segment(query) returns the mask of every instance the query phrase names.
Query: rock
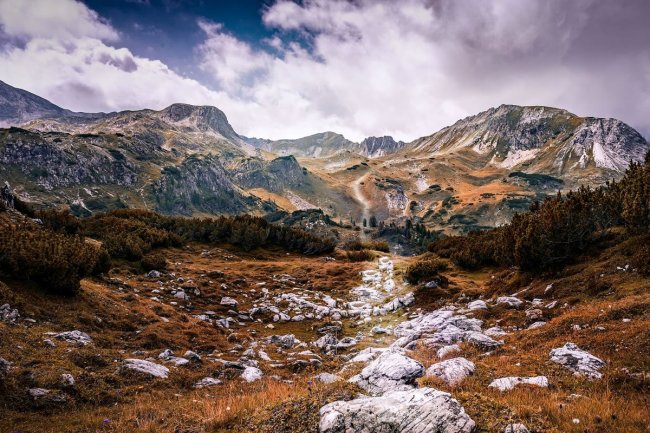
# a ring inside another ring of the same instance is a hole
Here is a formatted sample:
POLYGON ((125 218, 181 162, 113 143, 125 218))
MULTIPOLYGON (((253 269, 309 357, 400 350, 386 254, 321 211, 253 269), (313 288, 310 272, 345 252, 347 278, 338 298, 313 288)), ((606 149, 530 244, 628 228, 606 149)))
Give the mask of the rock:
POLYGON ((476 310, 487 309, 488 307, 486 303, 482 300, 477 300, 470 302, 466 307, 470 310, 476 310))
POLYGON ((196 382, 193 387, 197 389, 218 385, 222 383, 220 380, 210 377, 206 377, 196 382))
POLYGON ((0 377, 2 377, 6 376, 9 372, 11 365, 11 363, 5 359, 4 358, 0 358, 0 377))
POLYGON ((380 397, 359 398, 351 401, 337 401, 324 406, 320 410, 319 433, 387 433, 391 432, 408 433, 469 433, 475 428, 475 423, 465 412, 463 408, 450 394, 429 388, 390 392, 380 397))
POLYGON ((526 317, 527 319, 532 320, 538 320, 542 318, 543 318, 543 313, 541 309, 530 309, 525 311, 526 317))
POLYGON ((33 400, 37 400, 41 399, 49 394, 50 392, 49 390, 41 388, 32 388, 28 390, 28 392, 30 396, 33 400))
POLYGON ((314 376, 314 380, 315 380, 322 383, 328 384, 336 382, 342 380, 340 376, 333 374, 325 372, 314 376))
POLYGON ((470 332, 466 337, 466 341, 475 346, 479 348, 487 351, 496 349, 502 345, 502 343, 497 341, 482 333, 478 332, 470 332))
POLYGON ((375 334, 390 334, 390 329, 384 328, 378 325, 375 325, 371 330, 372 333, 375 334))
POLYGON ((498 326, 494 326, 484 331, 484 334, 489 336, 492 337, 498 337, 502 336, 507 335, 507 331, 506 333, 502 328, 498 326))
POLYGON ((155 270, 150 270, 146 275, 147 278, 152 278, 154 279, 159 278, 161 277, 161 273, 159 271, 155 270))
POLYGON ((56 346, 56 344, 50 339, 44 339, 43 342, 43 346, 47 348, 55 348, 56 346))
POLYGON ((350 379, 350 382, 355 383, 373 395, 380 395, 388 391, 405 390, 412 388, 416 379, 422 376, 425 370, 422 364, 406 356, 402 353, 398 351, 386 351, 365 367, 360 374, 350 379))
POLYGON ((544 321, 539 321, 532 323, 527 329, 527 330, 531 330, 539 328, 545 325, 547 323, 544 321))
POLYGON ((263 372, 259 369, 255 367, 246 367, 241 375, 241 378, 247 382, 251 383, 260 379, 263 377, 263 372))
POLYGON ((267 342, 284 348, 289 349, 300 343, 300 340, 296 339, 293 334, 289 334, 281 336, 274 335, 267 338, 267 342))
POLYGON ((70 374, 69 373, 65 373, 61 375, 60 380, 60 384, 64 387, 72 387, 75 385, 75 381, 74 377, 70 374))
POLYGON ((441 359, 450 354, 457 353, 461 351, 461 349, 459 345, 455 344, 452 345, 444 346, 439 349, 436 353, 437 357, 441 359))
POLYGON ((506 304, 511 307, 516 308, 517 308, 523 304, 523 301, 513 296, 504 296, 502 297, 498 297, 496 301, 496 304, 506 304))
POLYGON ((504 433, 530 433, 526 426, 524 424, 518 423, 516 424, 510 424, 505 428, 504 433))
POLYGON ((138 359, 125 359, 123 363, 121 368, 124 370, 128 370, 159 378, 167 378, 170 370, 166 367, 149 361, 138 359))
POLYGON ((64 332, 54 335, 54 338, 70 343, 83 346, 88 345, 92 343, 91 337, 87 334, 83 332, 76 330, 64 332))
POLYGON ((376 348, 370 347, 365 349, 364 349, 358 353, 353 357, 346 362, 351 363, 366 363, 371 361, 378 357, 382 353, 387 350, 384 348, 376 348))
POLYGON ((490 388, 495 388, 501 391, 506 391, 514 389, 517 385, 531 385, 545 388, 548 387, 548 381, 547 377, 543 376, 537 376, 535 377, 506 377, 497 379, 491 382, 489 385, 490 388))
POLYGON ((201 362, 201 356, 194 352, 190 350, 188 350, 184 353, 184 357, 189 360, 195 362, 201 362))
POLYGON ((237 309, 237 308, 239 304, 236 300, 230 297, 222 297, 221 302, 220 300, 220 305, 225 306, 231 308, 237 309))
POLYGON ((5 304, 0 307, 0 321, 10 324, 15 324, 20 317, 20 315, 17 309, 11 309, 10 304, 5 304))
POLYGON ((326 334, 311 344, 324 351, 328 351, 331 347, 336 346, 338 343, 338 339, 332 335, 330 334, 326 334))
POLYGON ((174 298, 175 298, 186 301, 189 300, 189 296, 183 290, 179 290, 174 294, 174 298))
POLYGON ((436 377, 451 385, 454 385, 459 383, 466 378, 474 373, 475 369, 474 363, 462 357, 457 357, 440 362, 432 365, 427 369, 426 374, 427 377, 436 377))
POLYGON ((578 375, 582 375, 594 379, 600 379, 603 375, 598 371, 605 366, 605 362, 591 354, 578 348, 578 346, 569 342, 562 347, 551 350, 550 355, 550 360, 565 367, 578 375))

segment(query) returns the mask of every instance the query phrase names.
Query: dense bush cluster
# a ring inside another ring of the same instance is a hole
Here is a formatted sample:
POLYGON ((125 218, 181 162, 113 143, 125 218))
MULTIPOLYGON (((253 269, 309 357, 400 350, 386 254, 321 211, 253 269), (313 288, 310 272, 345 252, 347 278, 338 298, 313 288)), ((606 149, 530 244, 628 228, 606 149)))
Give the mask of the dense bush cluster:
POLYGON ((368 241, 352 240, 344 245, 344 249, 351 251, 360 251, 365 249, 370 250, 385 252, 387 253, 390 252, 390 248, 388 242, 376 240, 368 241))
POLYGON ((351 250, 346 252, 346 257, 349 261, 354 262, 370 261, 374 260, 375 256, 372 252, 365 249, 359 250, 351 250))
POLYGON ((51 293, 62 295, 75 295, 79 289, 80 280, 84 277, 106 271, 108 264, 106 251, 99 246, 86 242, 82 237, 59 234, 30 225, 3 225, 0 229, 0 274, 12 279, 35 282, 51 293))
POLYGON ((632 163, 622 179, 596 189, 584 187, 563 196, 559 194, 540 203, 535 203, 528 212, 516 215, 510 224, 492 230, 438 240, 429 245, 429 250, 442 256, 451 258, 456 264, 466 268, 475 268, 486 265, 517 266, 526 271, 544 271, 564 264, 577 255, 584 252, 602 237, 613 227, 623 226, 628 234, 642 234, 650 232, 650 153, 644 163, 632 163))
POLYGON ((448 264, 444 261, 438 258, 425 256, 407 268, 405 274, 405 280, 413 285, 425 280, 431 280, 438 276, 440 272, 446 271, 448 268, 448 264))
POLYGON ((47 227, 60 232, 71 233, 78 233, 101 240, 104 244, 112 257, 135 261, 140 260, 151 251, 159 247, 181 246, 184 242, 221 243, 230 243, 248 251, 266 245, 278 246, 308 255, 331 252, 335 246, 335 240, 320 237, 300 229, 272 224, 262 218, 245 215, 236 217, 194 218, 171 217, 144 210, 122 209, 105 214, 101 214, 85 219, 80 219, 54 211, 42 212, 39 216, 47 227))

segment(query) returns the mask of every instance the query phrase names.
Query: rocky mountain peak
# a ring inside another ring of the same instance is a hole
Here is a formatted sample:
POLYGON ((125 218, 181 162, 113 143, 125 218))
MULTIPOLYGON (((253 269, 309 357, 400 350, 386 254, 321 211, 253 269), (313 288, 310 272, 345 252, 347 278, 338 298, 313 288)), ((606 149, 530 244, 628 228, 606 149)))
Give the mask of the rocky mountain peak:
POLYGON ((383 156, 396 151, 400 149, 406 145, 406 143, 399 141, 395 141, 392 136, 387 136, 377 137, 371 136, 363 140, 360 144, 360 153, 365 156, 373 158, 383 156))
POLYGON ((13 87, 1 81, 0 82, 0 127, 20 125, 31 120, 48 117, 58 117, 72 113, 36 95, 21 89, 13 87))
POLYGON ((226 138, 238 141, 240 140, 239 136, 230 125, 224 112, 213 106, 197 106, 181 103, 175 103, 164 109, 160 112, 164 121, 186 127, 195 128, 203 132, 217 132, 226 138))

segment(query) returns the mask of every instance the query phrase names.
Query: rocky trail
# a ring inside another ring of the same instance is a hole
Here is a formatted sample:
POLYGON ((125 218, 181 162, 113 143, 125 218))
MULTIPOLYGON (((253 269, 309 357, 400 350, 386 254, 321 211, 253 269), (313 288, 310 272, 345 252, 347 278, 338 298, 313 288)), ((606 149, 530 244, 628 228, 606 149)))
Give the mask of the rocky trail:
MULTIPOLYGON (((253 277, 227 277, 227 271, 202 271, 219 253, 226 264, 240 259, 224 251, 204 251, 196 262, 168 272, 152 271, 133 280, 114 277, 111 292, 152 305, 164 324, 175 318, 171 311, 190 313, 189 329, 215 329, 227 337, 223 345, 211 351, 197 343, 154 351, 141 348, 111 352, 119 377, 139 376, 158 383, 171 383, 190 373, 194 389, 217 389, 231 383, 253 384, 259 381, 277 381, 283 383, 306 380, 327 384, 348 382, 357 386, 363 393, 350 400, 333 401, 320 407, 318 428, 321 433, 366 433, 391 431, 407 433, 442 432, 473 432, 478 425, 455 396, 454 388, 479 372, 482 361, 503 352, 505 335, 545 328, 547 313, 563 307, 556 301, 524 299, 517 294, 472 300, 461 297, 431 311, 416 308, 414 291, 395 272, 395 264, 391 256, 382 256, 358 274, 358 283, 343 291, 325 292, 311 279, 289 273, 269 273, 262 269, 253 277), (513 312, 525 310, 526 323, 516 326, 486 326, 483 314, 491 310, 513 312), (215 293, 203 288, 208 285, 218 287, 215 293), (443 392, 434 384, 444 384, 443 392)), ((15 328, 21 326, 35 327, 41 335, 43 348, 53 354, 73 350, 96 350, 107 345, 102 334, 82 328, 53 331, 48 322, 39 325, 8 304, 0 307, 0 319, 15 328)), ((546 363, 593 381, 601 380, 607 363, 567 340, 546 355, 546 363)), ((68 368, 61 374, 60 385, 34 386, 27 391, 32 401, 50 405, 62 405, 74 395, 75 381, 88 375, 68 368)), ((549 388, 554 382, 545 375, 516 376, 504 369, 503 373, 492 372, 487 376, 495 378, 485 388, 507 393, 522 387, 549 388)), ((15 365, 30 361, 14 357, 0 360, 3 376, 11 375, 15 365)), ((321 266, 333 274, 347 265, 325 257, 321 266)), ((507 425, 506 432, 528 432, 527 427, 514 422, 507 425)), ((430 290, 436 289, 436 281, 424 284, 430 290)))

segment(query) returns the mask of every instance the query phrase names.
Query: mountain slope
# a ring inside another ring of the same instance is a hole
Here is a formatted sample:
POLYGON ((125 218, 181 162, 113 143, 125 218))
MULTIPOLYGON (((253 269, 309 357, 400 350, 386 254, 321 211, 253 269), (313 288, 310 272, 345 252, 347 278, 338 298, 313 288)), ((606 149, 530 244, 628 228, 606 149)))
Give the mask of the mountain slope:
POLYGON ((21 124, 31 120, 46 117, 57 117, 72 113, 50 102, 43 98, 21 89, 15 88, 1 81, 0 82, 0 127, 3 127, 21 124))
POLYGON ((510 105, 502 105, 462 120, 430 136, 418 139, 405 148, 406 152, 420 152, 434 155, 449 154, 469 149, 475 152, 478 158, 493 166, 509 169, 526 168, 532 171, 560 175, 577 170, 594 169, 611 170, 619 173, 625 170, 631 160, 641 160, 650 147, 644 138, 635 130, 619 120, 587 117, 580 117, 561 109, 545 107, 525 107, 510 105))

